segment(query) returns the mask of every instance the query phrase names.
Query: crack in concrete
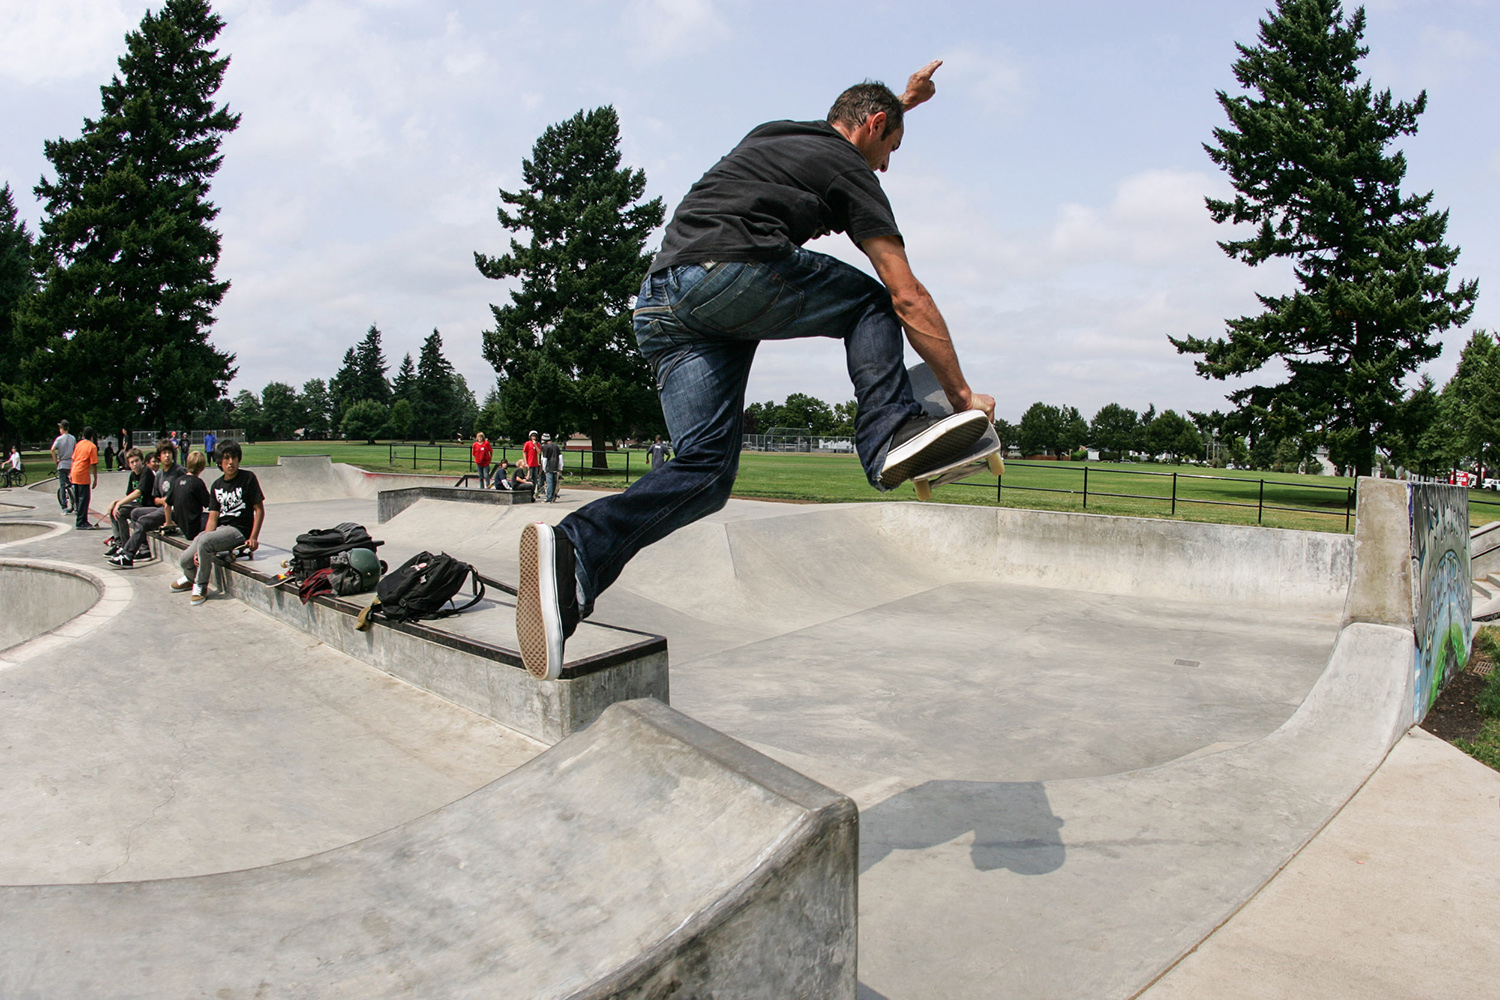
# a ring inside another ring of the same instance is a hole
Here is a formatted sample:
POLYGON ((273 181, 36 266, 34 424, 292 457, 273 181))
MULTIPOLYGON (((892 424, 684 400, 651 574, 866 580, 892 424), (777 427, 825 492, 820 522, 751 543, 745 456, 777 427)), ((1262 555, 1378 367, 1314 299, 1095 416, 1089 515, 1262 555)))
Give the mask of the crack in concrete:
POLYGON ((157 814, 174 800, 178 792, 177 783, 180 775, 185 768, 189 752, 188 744, 177 736, 177 726, 173 726, 169 731, 169 738, 178 742, 179 752, 175 766, 166 779, 170 789, 166 797, 156 804, 148 815, 128 830, 125 836, 125 854, 120 863, 93 880, 95 884, 104 882, 131 862, 134 838, 139 831, 156 818, 157 814))

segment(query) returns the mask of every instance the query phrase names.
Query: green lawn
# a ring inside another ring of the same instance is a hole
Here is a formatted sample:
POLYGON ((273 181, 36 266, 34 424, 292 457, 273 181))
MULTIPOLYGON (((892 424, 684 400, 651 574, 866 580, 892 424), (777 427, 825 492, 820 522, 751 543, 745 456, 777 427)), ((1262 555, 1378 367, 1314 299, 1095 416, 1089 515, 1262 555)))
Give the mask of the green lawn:
MULTIPOLYGON (((1223 523, 1255 524, 1263 489, 1262 525, 1339 532, 1345 531, 1345 506, 1354 479, 1124 463, 1012 463, 997 501, 995 481, 984 475, 936 490, 933 500, 940 502, 1168 518, 1223 523), (1089 472, 1087 507, 1082 494, 1085 468, 1089 472), (1110 493, 1139 495, 1150 499, 1105 496, 1110 493), (1175 472, 1177 503, 1174 512, 1171 500, 1175 472), (1071 492, 1032 492, 1039 489, 1071 492), (1284 512, 1274 507, 1299 508, 1284 512)), ((744 452, 735 491, 736 496, 814 502, 860 502, 915 499, 909 484, 881 496, 869 487, 856 458, 852 455, 744 452)), ((244 446, 247 465, 273 465, 280 454, 327 454, 334 460, 376 471, 413 470, 412 445, 401 445, 393 468, 387 443, 329 442, 267 442, 244 446)), ((467 449, 445 444, 440 470, 437 449, 419 445, 414 471, 460 475, 467 470, 467 449)), ((1500 496, 1488 491, 1471 491, 1471 520, 1475 525, 1500 518, 1500 496)), ((611 475, 587 475, 582 481, 596 485, 623 485, 626 453, 610 452, 611 475)), ((643 450, 629 453, 629 474, 633 481, 649 466, 643 450)), ((519 449, 497 449, 496 454, 518 460, 519 449)), ((567 464, 576 467, 586 458, 570 451, 567 464)), ((580 481, 569 473, 563 483, 580 481)))

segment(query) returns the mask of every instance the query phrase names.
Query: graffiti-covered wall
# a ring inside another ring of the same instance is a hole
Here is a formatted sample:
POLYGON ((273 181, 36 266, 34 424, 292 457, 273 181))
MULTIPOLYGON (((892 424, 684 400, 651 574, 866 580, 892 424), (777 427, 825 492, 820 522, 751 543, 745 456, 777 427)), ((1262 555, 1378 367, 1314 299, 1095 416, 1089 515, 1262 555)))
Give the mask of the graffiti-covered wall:
POLYGON ((1413 611, 1416 650, 1415 659, 1414 722, 1420 722, 1443 686, 1465 666, 1472 638, 1472 596, 1470 570, 1468 493, 1462 487, 1432 484, 1413 484, 1409 486, 1412 549, 1413 611))

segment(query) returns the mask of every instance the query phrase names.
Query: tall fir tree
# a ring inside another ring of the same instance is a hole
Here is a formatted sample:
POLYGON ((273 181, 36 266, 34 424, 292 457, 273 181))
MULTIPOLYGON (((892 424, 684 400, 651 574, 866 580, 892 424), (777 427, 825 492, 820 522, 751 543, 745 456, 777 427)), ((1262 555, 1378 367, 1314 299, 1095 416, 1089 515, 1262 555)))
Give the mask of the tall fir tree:
POLYGON ((460 420, 455 381, 456 374, 453 367, 443 354, 440 332, 434 328, 433 333, 425 339, 421 347, 409 398, 412 404, 413 424, 418 436, 424 436, 432 443, 439 437, 447 439, 458 429, 460 420))
POLYGON ((21 302, 36 289, 32 258, 34 242, 30 231, 18 215, 9 183, 0 189, 0 448, 19 441, 21 436, 37 436, 41 428, 25 423, 27 395, 26 388, 17 381, 23 354, 15 327, 16 312, 21 302))
POLYGON ((79 139, 48 141, 44 150, 57 175, 36 185, 47 215, 41 224, 37 251, 46 264, 41 289, 22 306, 19 325, 25 355, 19 377, 33 386, 46 417, 81 416, 103 426, 182 423, 218 396, 235 372, 232 355, 216 349, 208 340, 214 313, 230 284, 216 277, 221 235, 211 226, 219 211, 208 199, 210 182, 222 162, 220 143, 241 119, 214 100, 230 61, 211 46, 224 25, 206 0, 165 0, 159 12, 145 14, 138 29, 128 34, 118 73, 102 89, 102 112, 98 120, 86 119, 79 139))
POLYGON ((661 421, 652 373, 634 343, 630 307, 649 263, 644 241, 665 216, 661 198, 640 202, 646 183, 645 172, 620 167, 618 116, 612 107, 601 107, 545 129, 521 169, 526 188, 517 192, 499 191, 503 204, 497 217, 508 230, 530 233, 528 245, 512 238, 508 255, 492 257, 475 252, 478 271, 491 279, 521 278, 508 306, 492 306, 496 327, 484 333, 483 355, 498 373, 504 427, 511 436, 525 435, 527 429, 549 429, 557 433, 588 432, 593 442, 595 466, 603 465, 606 440, 661 421))
POLYGON ((356 401, 368 399, 388 407, 391 400, 391 388, 386 376, 389 367, 383 352, 381 332, 373 322, 366 335, 355 348, 357 360, 357 378, 356 401))
POLYGON ((340 427, 344 416, 352 405, 360 400, 357 395, 359 388, 359 363, 356 348, 351 346, 345 353, 339 370, 328 382, 332 426, 336 428, 340 427))
POLYGON ((1226 171, 1237 193, 1233 200, 1206 200, 1214 222, 1255 225, 1254 235, 1219 243, 1226 254, 1253 266, 1279 256, 1293 261, 1299 290, 1289 295, 1259 296, 1265 312, 1227 321, 1228 338, 1172 338, 1179 352, 1203 355, 1198 374, 1219 379, 1256 372, 1277 359, 1289 373, 1281 383, 1237 388, 1228 399, 1286 438, 1339 435, 1360 475, 1371 472, 1376 448, 1387 446, 1400 418, 1404 379, 1442 350, 1433 336, 1469 319, 1478 290, 1476 281, 1449 283, 1459 251, 1444 244, 1448 213, 1431 211, 1432 193, 1404 196, 1400 189, 1407 167, 1403 153, 1387 151, 1398 137, 1414 134, 1426 104, 1425 91, 1413 102, 1398 102, 1359 79, 1366 18, 1362 7, 1346 20, 1339 0, 1281 0, 1260 24, 1259 45, 1239 45, 1233 72, 1247 95, 1217 94, 1230 125, 1213 131, 1217 145, 1204 146, 1213 161, 1226 171))
POLYGON ((410 398, 416 379, 416 366, 411 354, 407 352, 404 356, 395 376, 392 380, 392 398, 397 401, 410 398))

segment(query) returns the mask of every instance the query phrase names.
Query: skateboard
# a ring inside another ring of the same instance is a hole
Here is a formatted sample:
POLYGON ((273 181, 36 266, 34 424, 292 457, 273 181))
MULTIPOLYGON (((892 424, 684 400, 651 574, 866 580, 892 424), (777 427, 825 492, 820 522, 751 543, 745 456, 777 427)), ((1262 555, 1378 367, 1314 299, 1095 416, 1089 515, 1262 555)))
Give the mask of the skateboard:
MULTIPOLYGON (((993 476, 1003 476, 1004 466, 1000 452, 1002 445, 994 428, 991 424, 965 456, 958 460, 911 476, 918 500, 930 501, 933 488, 967 478, 987 468, 993 476)), ((952 415, 954 411, 937 380, 926 363, 918 363, 907 370, 914 395, 927 414, 938 419, 952 415)))
POLYGON ((217 558, 226 563, 232 563, 240 559, 251 560, 255 559, 254 552, 247 546, 243 545, 231 550, 222 551, 216 554, 217 558))

